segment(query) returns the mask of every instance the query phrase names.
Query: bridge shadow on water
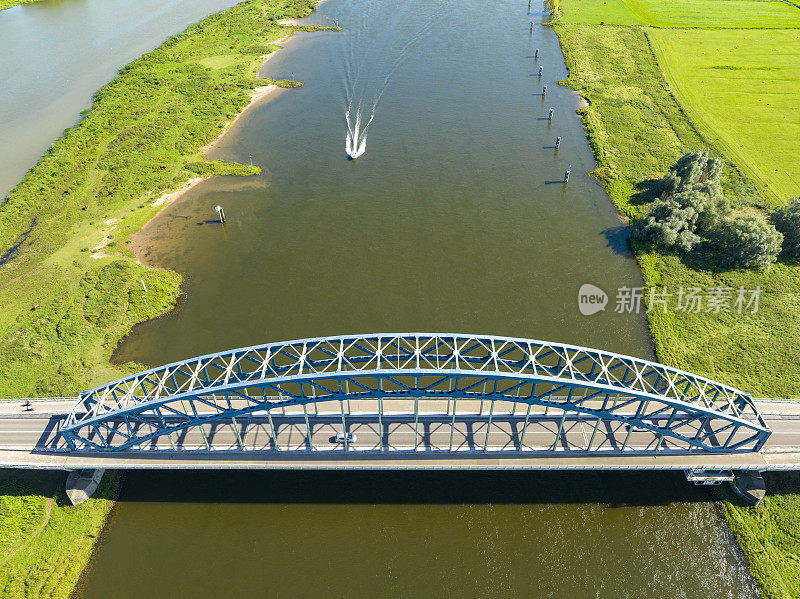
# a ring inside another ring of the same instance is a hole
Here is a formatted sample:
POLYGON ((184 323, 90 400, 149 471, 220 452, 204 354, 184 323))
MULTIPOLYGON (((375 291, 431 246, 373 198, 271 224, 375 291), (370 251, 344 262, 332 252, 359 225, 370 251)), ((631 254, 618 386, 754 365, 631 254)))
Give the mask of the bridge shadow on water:
POLYGON ((690 485, 680 471, 635 472, 631 471, 365 471, 208 471, 135 471, 127 472, 119 500, 125 502, 276 503, 303 504, 572 504, 589 503, 616 506, 656 506, 679 502, 707 502, 720 500, 715 489, 690 485))

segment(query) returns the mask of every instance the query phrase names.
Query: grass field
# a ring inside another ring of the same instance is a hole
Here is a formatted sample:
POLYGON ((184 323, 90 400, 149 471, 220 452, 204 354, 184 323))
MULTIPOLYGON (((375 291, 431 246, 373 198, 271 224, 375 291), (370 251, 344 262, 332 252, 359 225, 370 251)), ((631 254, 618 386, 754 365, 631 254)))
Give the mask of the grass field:
POLYGON ((776 202, 800 195, 800 161, 797 156, 800 136, 800 29, 766 31, 752 30, 745 31, 729 30, 698 31, 694 30, 653 30, 647 31, 659 62, 682 107, 689 113, 694 123, 757 184, 769 199, 776 202))
POLYGON ((800 9, 785 2, 760 0, 560 0, 560 8, 563 14, 562 18, 564 22, 625 25, 639 25, 663 28, 748 28, 763 29, 800 27, 800 9))
MULTIPOLYGON (((749 30, 683 29, 654 29, 640 25, 659 25, 654 18, 642 19, 654 4, 651 0, 608 0, 604 3, 579 0, 560 0, 563 17, 555 23, 570 75, 568 82, 592 103, 582 111, 587 134, 599 164, 595 173, 622 214, 636 218, 653 197, 651 184, 686 150, 708 150, 726 161, 724 188, 738 210, 760 209, 797 194, 798 166, 792 148, 798 144, 798 30, 753 30, 765 26, 745 0, 728 3, 726 10, 710 15, 723 3, 699 0, 658 3, 671 13, 690 3, 691 10, 668 18, 671 27, 688 19, 687 27, 744 25, 749 30)), ((757 314, 651 312, 648 317, 659 361, 722 380, 760 396, 800 397, 800 265, 778 263, 768 272, 745 270, 715 272, 701 256, 688 259, 636 246, 636 252, 647 288, 664 286, 673 291, 681 287, 760 287, 764 290, 757 314)), ((800 479, 790 477, 768 480, 768 496, 759 508, 740 507, 734 500, 724 503, 725 516, 747 556, 763 595, 769 599, 787 599, 800 596, 800 479)))
MULTIPOLYGON (((622 214, 637 217, 648 199, 648 181, 661 176, 684 151, 714 147, 694 127, 666 86, 642 28, 558 23, 556 27, 570 72, 569 85, 580 90, 591 103, 583 112, 589 140, 598 161, 597 176, 622 214)), ((762 287, 759 310, 756 314, 652 312, 648 316, 659 361, 706 375, 765 397, 796 397, 800 395, 800 365, 795 357, 800 354, 800 267, 778 263, 768 272, 737 270, 716 273, 700 261, 690 262, 675 256, 639 248, 637 254, 647 286, 666 287, 674 293, 678 288, 726 286, 734 289, 762 287)), ((725 191, 743 205, 761 202, 757 192, 728 161, 724 180, 725 191)))
POLYGON ((765 476, 769 493, 758 507, 744 507, 734 496, 728 496, 724 506, 726 517, 751 565, 751 570, 758 582, 764 596, 771 599, 792 599, 800 597, 800 473, 773 473, 765 476))
MULTIPOLYGON (((294 30, 279 24, 280 19, 305 17, 315 6, 315 0, 250 0, 204 20, 122 69, 118 77, 97 93, 92 107, 78 126, 65 133, 0 205, 0 364, 0 397, 70 395, 123 374, 108 361, 119 339, 137 322, 165 313, 174 303, 181 280, 174 272, 148 270, 137 264, 128 246, 130 236, 157 212, 152 204, 163 192, 177 189, 193 176, 257 174, 258 167, 205 162, 199 149, 214 139, 246 104, 253 89, 271 82, 255 78, 264 56, 278 48, 270 43, 294 30)), ((295 82, 272 82, 291 87, 295 82)))
POLYGON ((73 508, 65 495, 66 472, 0 470, 0 596, 9 599, 40 597, 51 599, 68 598, 89 559, 96 539, 115 498, 120 479, 119 473, 107 471, 95 496, 79 506, 73 508))

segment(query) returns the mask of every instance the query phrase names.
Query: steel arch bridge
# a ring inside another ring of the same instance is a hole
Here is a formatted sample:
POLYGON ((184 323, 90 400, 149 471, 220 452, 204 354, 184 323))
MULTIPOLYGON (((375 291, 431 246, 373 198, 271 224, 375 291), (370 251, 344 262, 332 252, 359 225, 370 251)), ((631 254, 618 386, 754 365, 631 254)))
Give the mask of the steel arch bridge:
MULTIPOLYGON (((518 338, 460 334, 407 333, 355 335, 303 339, 237 349, 184 360, 125 377, 81 394, 60 431, 72 451, 114 451, 147 450, 166 438, 175 450, 174 437, 199 428, 207 450, 211 449, 206 430, 218 423, 259 416, 268 418, 275 437, 274 418, 294 408, 305 420, 310 450, 312 433, 307 407, 313 404, 315 415, 323 405, 338 407, 343 431, 347 429, 345 404, 374 402, 380 436, 378 451, 388 451, 382 440, 388 412, 383 406, 393 401, 413 405, 414 449, 418 448, 417 427, 426 405, 447 405, 443 418, 451 421, 449 450, 453 452, 453 434, 457 417, 480 404, 479 418, 487 429, 482 451, 487 451, 494 417, 496 427, 503 404, 515 418, 518 443, 510 448, 526 454, 537 449, 524 443, 526 427, 543 416, 558 424, 556 439, 563 434, 567 417, 587 424, 592 437, 582 451, 597 452, 606 450, 632 452, 693 451, 727 453, 759 451, 771 433, 749 394, 700 376, 641 359, 583 347, 518 338), (594 440, 602 423, 624 430, 625 443, 602 446, 594 440), (627 442, 633 431, 652 440, 645 445, 633 446, 627 442), (491 406, 485 415, 484 402, 491 406)), ((239 428, 235 429, 239 449, 243 448, 239 428)), ((347 438, 340 449, 348 450, 347 438)))

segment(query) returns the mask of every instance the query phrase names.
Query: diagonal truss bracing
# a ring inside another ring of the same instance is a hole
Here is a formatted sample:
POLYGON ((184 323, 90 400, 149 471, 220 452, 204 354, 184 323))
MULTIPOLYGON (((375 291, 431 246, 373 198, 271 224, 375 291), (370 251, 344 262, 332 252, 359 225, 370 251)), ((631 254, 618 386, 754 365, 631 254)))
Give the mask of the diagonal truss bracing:
POLYGON ((532 405, 601 421, 623 423, 630 430, 650 432, 660 442, 689 451, 735 452, 760 450, 771 432, 748 394, 717 382, 656 363, 614 353, 563 344, 524 339, 474 335, 409 333, 360 335, 305 339, 232 350, 177 362, 126 377, 81 394, 61 430, 72 450, 132 450, 165 435, 173 445, 172 434, 198 428, 208 446, 203 424, 266 413, 272 425, 272 414, 291 406, 302 406, 308 427, 307 405, 375 398, 382 407, 384 399, 413 398, 417 421, 419 404, 437 399, 453 400, 453 418, 458 399, 512 402, 528 407, 527 426, 532 405))

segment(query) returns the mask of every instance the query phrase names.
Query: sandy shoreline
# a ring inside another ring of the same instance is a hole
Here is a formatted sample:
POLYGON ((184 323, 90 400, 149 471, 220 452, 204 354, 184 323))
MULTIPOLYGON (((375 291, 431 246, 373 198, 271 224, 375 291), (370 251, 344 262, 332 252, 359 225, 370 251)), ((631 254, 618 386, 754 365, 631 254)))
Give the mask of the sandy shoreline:
MULTIPOLYGON (((273 84, 254 88, 250 93, 250 101, 235 117, 224 125, 223 129, 217 137, 199 150, 204 156, 218 144, 242 116, 263 100, 278 93, 282 89, 286 89, 273 84)), ((157 198, 150 206, 155 207, 163 207, 172 203, 201 182, 211 177, 194 177, 188 180, 180 189, 170 192, 166 192, 157 198)), ((269 61, 280 50, 276 50, 264 56, 258 72, 260 72, 269 61)), ((271 45, 281 45, 292 36, 293 32, 273 41, 271 45)), ((158 213, 145 223, 144 227, 157 217, 158 213)))
MULTIPOLYGON (((132 243, 131 248, 138 264, 153 269, 159 269, 158 265, 150 263, 143 259, 143 251, 144 241, 141 237, 145 230, 161 213, 163 208, 178 200, 188 192, 204 181, 210 179, 213 175, 203 177, 195 177, 188 179, 182 187, 177 190, 162 193, 156 200, 151 203, 152 207, 159 209, 138 231, 131 236, 132 243)), ((257 105, 284 89, 274 84, 254 88, 250 93, 250 101, 233 119, 226 123, 219 135, 213 140, 198 150, 204 156, 218 144, 244 114, 257 105)), ((278 46, 280 48, 264 56, 257 73, 262 71, 264 67, 275 55, 281 49, 283 44, 297 32, 292 31, 268 44, 278 46)), ((279 22, 282 25, 290 27, 300 25, 300 19, 285 19, 279 22)), ((325 0, 318 0, 317 7, 325 0)))
MULTIPOLYGON (((148 227, 162 213, 162 209, 178 200, 201 183, 209 179, 215 175, 209 175, 204 177, 200 176, 190 178, 178 190, 164 193, 151 203, 152 207, 160 209, 154 215, 143 224, 141 228, 131 236, 131 248, 138 264, 151 269, 159 269, 159 266, 146 260, 143 254, 145 241, 142 237, 148 227)), ((242 115, 265 99, 273 95, 283 88, 276 85, 268 85, 252 89, 250 102, 230 121, 226 124, 222 132, 211 142, 199 150, 204 156, 220 142, 242 115)), ((104 237, 100 245, 94 249, 97 254, 92 257, 103 257, 98 251, 107 244, 108 240, 104 237)), ((267 59, 275 53, 273 52, 267 59)))
MULTIPOLYGON (((160 269, 160 266, 146 260, 144 253, 146 242, 142 237, 148 227, 162 213, 162 209, 178 200, 201 183, 213 177, 213 175, 203 176, 189 178, 183 186, 176 190, 164 193, 151 203, 152 207, 160 209, 131 236, 131 248, 138 264, 151 269, 160 269)), ((277 94, 280 90, 285 89, 273 84, 254 88, 250 93, 250 101, 238 114, 225 125, 219 135, 208 144, 200 148, 200 153, 204 156, 218 144, 244 114, 263 101, 272 96, 277 94)), ((259 71, 263 69, 265 64, 280 50, 264 55, 259 71)), ((280 45, 290 38, 294 33, 290 33, 273 42, 274 45, 280 45)))
MULTIPOLYGON (((233 119, 226 123, 221 133, 212 141, 208 144, 200 148, 200 152, 205 155, 216 146, 242 116, 262 100, 275 94, 281 89, 285 89, 273 84, 268 85, 255 88, 250 92, 250 101, 233 119)), ((267 56, 275 55, 274 53, 267 56)))

